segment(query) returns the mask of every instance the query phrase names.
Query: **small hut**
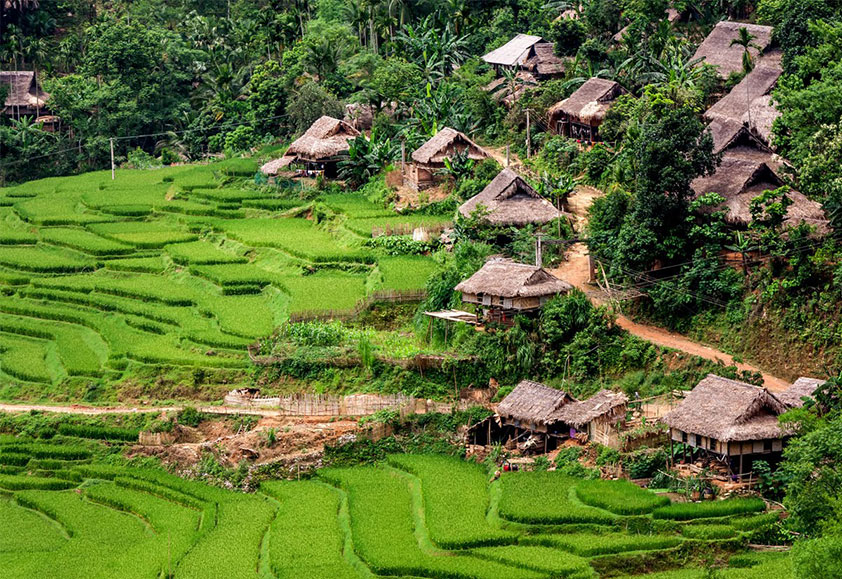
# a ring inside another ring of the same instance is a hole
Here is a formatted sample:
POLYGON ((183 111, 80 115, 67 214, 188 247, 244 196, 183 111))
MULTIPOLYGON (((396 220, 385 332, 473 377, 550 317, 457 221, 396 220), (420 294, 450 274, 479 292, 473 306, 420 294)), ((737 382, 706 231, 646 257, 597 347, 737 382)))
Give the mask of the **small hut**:
POLYGON ((589 441, 595 442, 613 448, 620 448, 620 431, 626 419, 627 407, 629 399, 624 393, 604 389, 586 400, 567 405, 558 413, 557 419, 570 427, 572 437, 577 431, 586 433, 589 441))
POLYGON ((425 143, 412 154, 413 163, 409 170, 409 185, 417 190, 422 190, 435 185, 442 180, 439 173, 445 168, 445 159, 450 158, 457 154, 467 154, 468 158, 475 160, 484 160, 489 156, 485 151, 464 134, 446 126, 425 143))
MULTIPOLYGON (((691 185, 697 197, 711 192, 721 194, 725 199, 722 207, 726 210, 725 221, 738 228, 746 228, 752 220, 751 209, 751 201, 765 191, 776 189, 786 184, 777 173, 770 155, 749 151, 742 155, 740 151, 723 156, 721 164, 713 175, 699 177, 693 180, 691 185)), ((786 195, 793 201, 787 210, 786 224, 794 226, 801 222, 814 226, 820 231, 825 231, 827 227, 827 220, 821 205, 795 190, 789 190, 786 195)))
POLYGON ((527 57, 522 66, 522 68, 531 73, 537 80, 541 81, 560 77, 564 75, 567 61, 555 54, 554 44, 549 42, 540 42, 532 45, 527 54, 527 57))
POLYGON ((490 419, 485 427, 488 431, 487 442, 491 444, 492 438, 508 444, 516 444, 523 449, 547 452, 556 448, 560 440, 567 437, 567 430, 558 420, 558 415, 567 405, 576 403, 575 399, 566 392, 552 388, 540 383, 523 379, 498 405, 496 419, 490 419), (492 435, 492 420, 497 424, 492 435))
POLYGON ((292 164, 302 164, 309 175, 321 174, 329 178, 336 178, 338 170, 338 163, 347 157, 349 148, 348 141, 362 134, 347 122, 327 116, 322 116, 300 137, 291 144, 283 156, 264 165, 260 170, 267 175, 277 175, 279 171, 292 164))
POLYGON ((740 29, 745 28, 754 37, 752 44, 758 46, 759 50, 754 47, 748 48, 756 62, 771 43, 773 27, 730 21, 720 21, 701 44, 694 55, 693 59, 702 58, 704 63, 716 66, 720 77, 726 78, 733 73, 740 73, 743 69, 743 47, 730 42, 738 38, 740 29))
POLYGON ((741 477, 752 469, 754 460, 779 461, 785 439, 792 434, 779 426, 778 417, 790 408, 785 403, 764 388, 710 374, 685 397, 680 405, 661 419, 669 426, 671 443, 677 442, 696 449, 727 464, 733 473, 741 477))
POLYGON ((519 263, 506 259, 490 259, 479 271, 456 286, 455 290, 462 293, 462 301, 476 305, 481 309, 478 318, 488 322, 511 324, 515 315, 537 313, 547 301, 558 295, 567 293, 573 288, 570 284, 557 278, 541 267, 519 263))
POLYGON ((825 383, 825 380, 806 377, 800 377, 785 391, 777 395, 778 399, 790 408, 799 408, 803 406, 806 398, 812 398, 817 388, 825 383))
POLYGON ((0 85, 6 94, 3 111, 5 115, 18 119, 24 116, 41 117, 46 113, 46 106, 50 95, 41 89, 37 82, 37 78, 34 71, 0 71, 0 85))
POLYGON ((563 213, 541 196, 519 175, 507 168, 501 171, 482 192, 465 202, 458 210, 462 216, 469 217, 477 211, 484 211, 483 220, 493 226, 521 226, 529 224, 543 224, 562 217, 563 213))
POLYGON ((548 120, 550 129, 561 135, 582 141, 594 142, 599 140, 599 127, 603 121, 607 112, 614 100, 624 92, 621 86, 613 81, 597 78, 592 78, 587 81, 569 97, 552 106, 548 111, 548 120))
POLYGON ((502 70, 507 69, 511 70, 521 67, 530 56, 532 48, 538 43, 549 44, 542 37, 538 36, 523 34, 517 34, 515 37, 502 46, 482 56, 482 60, 492 66, 498 73, 502 70))

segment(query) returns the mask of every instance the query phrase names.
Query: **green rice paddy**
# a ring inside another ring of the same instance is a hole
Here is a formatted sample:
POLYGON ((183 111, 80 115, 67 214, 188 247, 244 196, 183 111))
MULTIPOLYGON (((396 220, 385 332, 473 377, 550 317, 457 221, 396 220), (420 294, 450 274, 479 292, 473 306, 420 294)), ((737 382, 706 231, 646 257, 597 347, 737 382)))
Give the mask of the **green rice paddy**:
MULTIPOLYGON (((518 505, 552 496, 563 486, 569 490, 564 503, 576 506, 576 486, 584 481, 550 473, 504 473, 500 481, 490 482, 483 467, 448 456, 391 456, 388 465, 323 470, 310 480, 264 482, 256 493, 243 494, 188 480, 155 469, 102 465, 91 461, 91 444, 19 443, 10 437, 0 440, 0 468, 16 472, 0 475, 0 560, 4 578, 146 578, 173 577, 280 578, 291 577, 345 579, 383 576, 445 578, 595 578, 610 568, 614 577, 644 558, 660 561, 661 574, 636 577, 704 577, 688 554, 717 550, 734 563, 716 575, 729 579, 785 575, 791 564, 786 553, 743 554, 748 535, 738 527, 753 517, 740 514, 712 525, 674 522, 662 527, 649 515, 607 515, 598 525, 530 524, 512 522, 513 496, 518 495, 518 505), (510 512, 497 511, 506 501, 510 512)), ((625 495, 641 505, 644 491, 606 480, 604 487, 616 500, 625 495)), ((531 508, 530 517, 542 509, 554 514, 557 508, 550 500, 531 508)))
MULTIPOLYGON (((0 190, 0 368, 0 382, 58 384, 75 377, 114 381, 129 377, 139 365, 242 369, 248 364, 244 346, 273 332, 291 313, 312 310, 349 310, 373 291, 422 289, 434 266, 431 258, 422 256, 386 256, 364 245, 375 225, 360 228, 359 221, 375 220, 378 227, 405 227, 412 219, 354 193, 330 193, 311 201, 277 197, 277 190, 253 186, 256 163, 250 159, 232 159, 212 164, 148 170, 120 170, 112 182, 110 172, 96 172, 73 177, 46 179, 0 190), (320 223, 305 217, 312 202, 331 218, 320 223)), ((418 223, 446 223, 450 216, 420 216, 418 223)), ((28 389, 29 397, 38 397, 39 389, 28 389)))

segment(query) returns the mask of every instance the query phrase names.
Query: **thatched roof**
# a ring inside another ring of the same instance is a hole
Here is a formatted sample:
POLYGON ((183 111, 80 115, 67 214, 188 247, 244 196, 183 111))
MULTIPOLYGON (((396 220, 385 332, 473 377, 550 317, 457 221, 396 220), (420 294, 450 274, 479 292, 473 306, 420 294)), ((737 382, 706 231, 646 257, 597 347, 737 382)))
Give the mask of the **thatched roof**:
MULTIPOLYGON (((729 152, 722 159, 722 163, 713 175, 696 178, 691 184, 696 196, 713 192, 718 193, 726 199, 722 206, 727 210, 725 219, 730 225, 747 226, 752 220, 750 202, 765 191, 776 189, 785 184, 772 167, 771 155, 766 155, 764 160, 756 158, 762 154, 751 157, 747 155, 733 154, 729 152)), ((786 222, 792 226, 802 221, 815 226, 820 230, 826 229, 827 219, 820 204, 811 200, 798 191, 790 190, 786 195, 794 202, 788 208, 786 222)))
POLYGON ((529 49, 527 57, 523 64, 524 68, 542 77, 546 76, 563 75, 565 70, 566 60, 556 55, 554 51, 554 47, 553 43, 547 42, 540 42, 535 44, 529 49))
POLYGON ((594 125, 601 123, 612 102, 622 91, 620 85, 614 81, 598 78, 590 78, 569 97, 552 106, 548 111, 550 119, 562 113, 567 115, 585 124, 594 125))
POLYGON ((518 226, 534 223, 546 223, 555 219, 562 217, 563 213, 542 197, 520 176, 512 170, 506 168, 501 171, 482 192, 465 202, 458 210, 461 215, 468 217, 481 206, 487 210, 484 220, 493 225, 511 225, 518 226))
POLYGON ((742 64, 743 48, 738 45, 731 45, 731 41, 738 38, 740 28, 746 28, 750 34, 755 37, 752 43, 760 47, 760 52, 755 48, 748 49, 756 60, 772 41, 772 27, 729 21, 720 21, 701 44, 694 55, 694 58, 703 58, 705 63, 716 66, 721 77, 726 78, 732 73, 742 71, 742 64))
POLYGON ((624 393, 604 389, 586 400, 570 404, 561 409, 557 416, 558 420, 578 429, 597 418, 608 415, 615 420, 623 419, 623 414, 618 414, 627 403, 629 399, 624 393))
POLYGON ((708 125, 707 130, 711 133, 713 140, 713 153, 718 154, 729 149, 744 148, 753 149, 761 151, 767 155, 771 153, 771 150, 763 140, 758 136, 749 130, 741 120, 726 118, 712 120, 708 125))
POLYGON ((753 101, 768 94, 774 86, 782 73, 782 69, 779 64, 772 66, 758 65, 736 85, 732 89, 726 96, 721 99, 705 112, 704 118, 709 121, 717 119, 727 119, 736 120, 741 122, 753 101))
POLYGON ((41 108, 45 106, 48 99, 49 95, 36 86, 36 79, 34 71, 0 71, 0 85, 7 89, 7 93, 4 104, 7 107, 22 107, 41 108))
POLYGON ((757 98, 752 101, 748 111, 743 115, 742 120, 743 124, 749 127, 752 133, 768 146, 772 146, 773 137, 772 132, 773 122, 780 116, 780 112, 775 107, 771 95, 765 95, 757 98))
POLYGON ((451 157, 454 153, 467 151, 470 159, 481 160, 487 158, 488 154, 464 134, 449 127, 445 127, 411 154, 413 161, 420 164, 443 163, 445 158, 451 157))
POLYGON ((671 411, 662 419, 668 426, 686 432, 701 435, 721 441, 745 441, 780 438, 788 433, 783 431, 778 424, 778 416, 787 410, 787 406, 764 388, 708 374, 685 398, 678 407, 671 411))
POLYGON ((557 413, 562 407, 576 401, 567 393, 536 382, 523 380, 498 404, 497 413, 502 417, 535 424, 544 424, 555 422, 557 413))
POLYGON ((541 267, 518 263, 505 259, 491 259, 473 275, 456 286, 455 290, 463 293, 476 294, 485 294, 504 298, 550 296, 569 292, 573 288, 570 284, 555 277, 541 267))
POLYGON ((347 155, 349 147, 348 141, 362 134, 346 121, 327 116, 322 116, 314 122, 306 132, 289 146, 283 157, 269 162, 260 168, 265 175, 274 175, 281 169, 296 161, 304 161, 317 162, 330 160, 347 155))
POLYGON ((527 58, 531 47, 540 42, 546 42, 543 37, 523 34, 517 34, 514 38, 502 46, 484 55, 482 59, 486 62, 493 65, 508 66, 522 65, 527 58))
POLYGON ((817 388, 825 383, 825 380, 806 377, 800 377, 785 391, 777 395, 778 399, 790 408, 802 407, 804 403, 803 397, 812 397, 817 388))

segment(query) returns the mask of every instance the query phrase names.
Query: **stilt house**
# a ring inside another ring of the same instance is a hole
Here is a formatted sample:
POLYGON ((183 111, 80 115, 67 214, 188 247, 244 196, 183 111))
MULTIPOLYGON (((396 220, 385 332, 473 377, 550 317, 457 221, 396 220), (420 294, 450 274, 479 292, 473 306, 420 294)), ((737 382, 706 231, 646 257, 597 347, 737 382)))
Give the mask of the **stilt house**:
POLYGON ((753 36, 752 45, 749 50, 755 62, 759 59, 771 44, 773 27, 730 21, 720 21, 698 48, 693 58, 701 58, 705 64, 709 64, 715 66, 721 78, 726 78, 733 73, 740 73, 743 69, 743 59, 744 47, 730 43, 739 37, 741 27, 745 28, 753 36))
POLYGON ((327 116, 322 116, 300 137, 291 144, 283 156, 264 165, 260 170, 267 175, 277 175, 279 171, 293 164, 302 165, 309 174, 321 174, 328 178, 336 178, 338 171, 338 163, 342 160, 347 158, 349 147, 348 141, 362 134, 347 122, 327 116))
POLYGON ((468 158, 478 161, 488 158, 488 154, 464 134, 449 127, 445 127, 415 151, 412 155, 413 164, 408 169, 410 186, 417 190, 422 190, 435 185, 443 179, 439 174, 445 167, 445 159, 451 158, 457 154, 467 154, 468 158))
MULTIPOLYGON (((777 418, 792 407, 764 388, 708 374, 686 397, 679 406, 666 415, 662 421, 669 426, 671 443, 681 443, 717 458, 728 465, 734 474, 741 477, 751 471, 755 460, 762 460, 773 463, 779 461, 785 441, 792 433, 782 428, 777 418)), ((807 385, 801 384, 786 398, 793 398, 807 390, 807 385)))
POLYGON ((536 314, 547 301, 558 295, 567 293, 573 288, 570 284, 557 278, 541 267, 519 263, 505 259, 492 259, 473 275, 456 286, 455 290, 461 292, 463 302, 478 306, 478 317, 481 321, 505 324, 511 324, 517 314, 536 314))
POLYGON ((458 210, 463 217, 469 217, 479 210, 483 215, 483 221, 493 226, 521 226, 529 224, 543 224, 562 217, 563 213, 550 202, 542 197, 519 175, 506 167, 479 194, 466 201, 458 210))
POLYGON ((25 116, 38 117, 49 114, 46 108, 49 94, 43 91, 38 84, 36 74, 32 71, 0 71, 0 94, 6 94, 3 111, 5 115, 18 119, 25 116))
POLYGON ((559 420, 571 429, 571 437, 575 435, 576 431, 586 433, 589 441, 595 442, 613 448, 620 448, 620 439, 619 435, 626 418, 628 398, 624 393, 604 389, 586 400, 567 405, 561 410, 558 416, 559 420))
POLYGON ((613 81, 597 78, 592 78, 587 81, 569 97, 552 106, 548 111, 548 126, 558 134, 581 141, 590 142, 600 141, 599 127, 602 123, 608 110, 615 99, 625 92, 619 84, 613 81))

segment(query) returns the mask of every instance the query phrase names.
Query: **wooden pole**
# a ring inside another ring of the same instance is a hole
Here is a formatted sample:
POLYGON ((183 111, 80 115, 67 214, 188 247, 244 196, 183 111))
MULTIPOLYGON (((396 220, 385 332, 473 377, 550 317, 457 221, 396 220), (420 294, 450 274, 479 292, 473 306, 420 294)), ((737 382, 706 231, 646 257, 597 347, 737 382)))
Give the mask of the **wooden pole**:
POLYGON ((110 140, 110 146, 111 168, 111 177, 113 181, 115 178, 115 172, 114 149, 114 142, 112 137, 110 140))
POLYGON ((405 175, 406 153, 406 143, 403 138, 401 141, 401 165, 402 179, 405 175))
POLYGON ((531 139, 530 130, 531 126, 530 119, 530 109, 526 109, 526 136, 527 158, 531 157, 531 139))

